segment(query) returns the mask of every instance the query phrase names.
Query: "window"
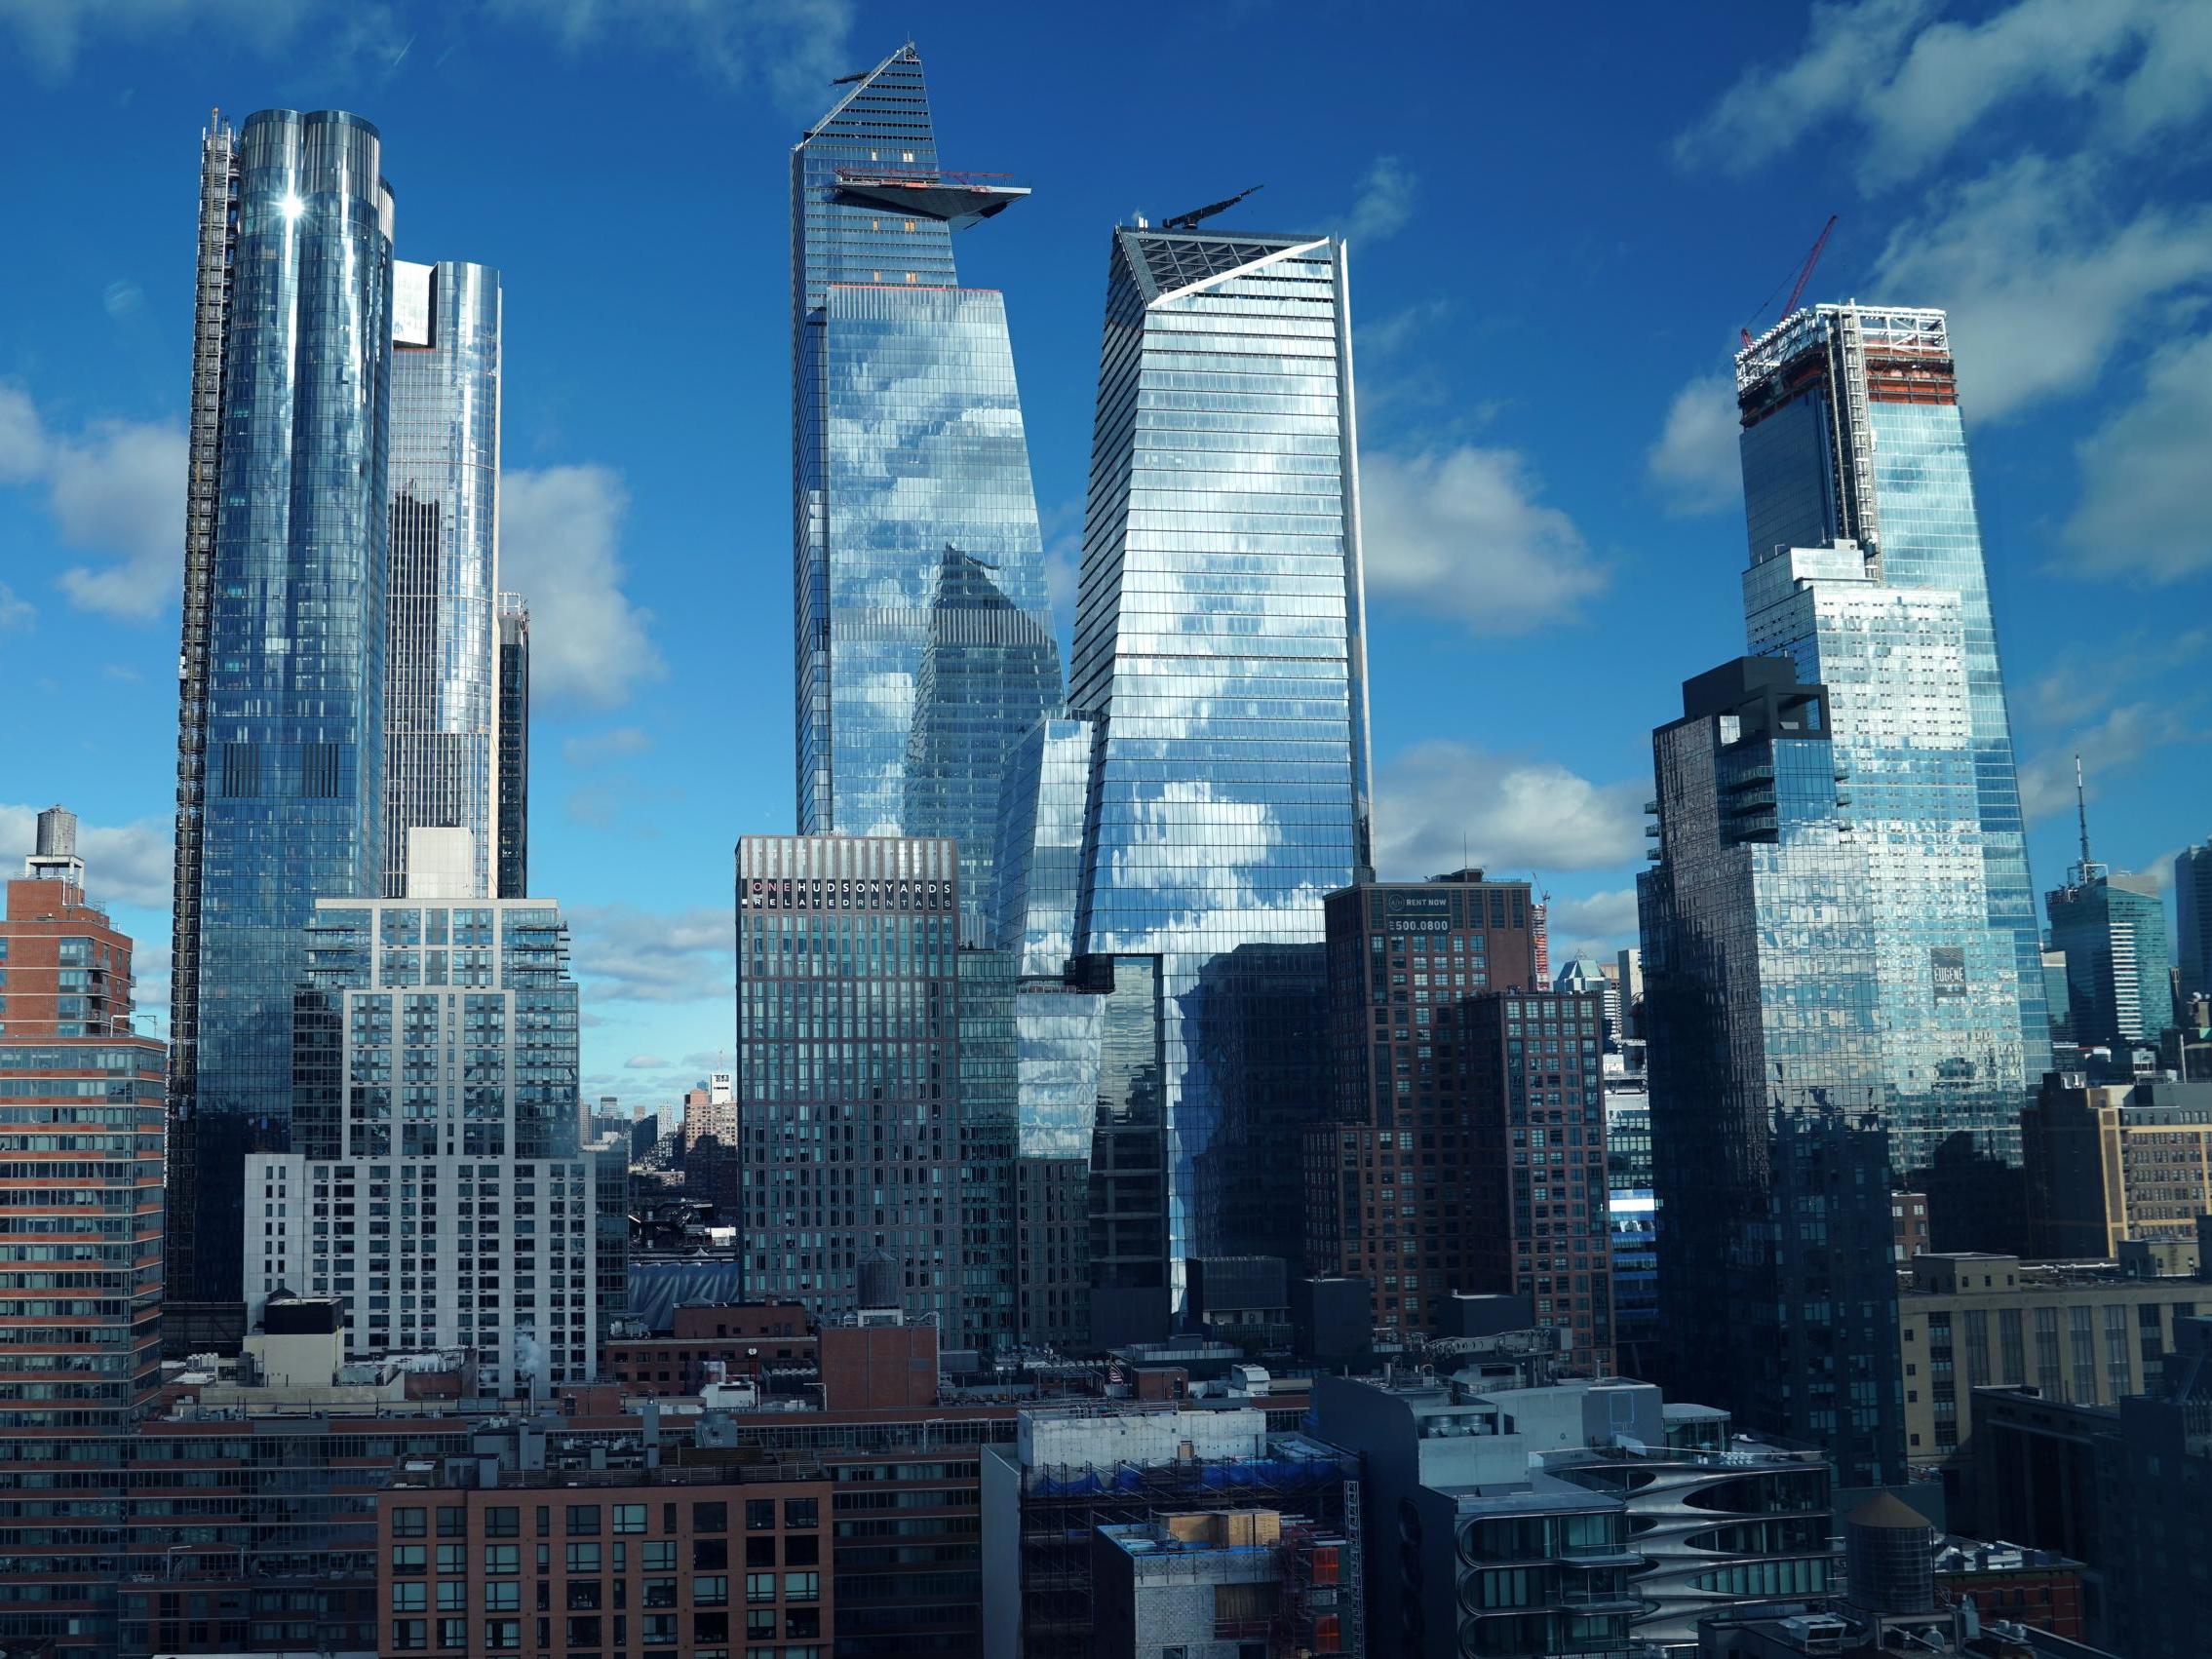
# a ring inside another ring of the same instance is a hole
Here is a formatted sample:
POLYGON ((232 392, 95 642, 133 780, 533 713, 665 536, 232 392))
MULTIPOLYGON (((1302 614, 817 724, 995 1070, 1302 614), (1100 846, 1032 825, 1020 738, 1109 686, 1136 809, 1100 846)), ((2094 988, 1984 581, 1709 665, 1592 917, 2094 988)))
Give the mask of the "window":
POLYGON ((399 1650, 422 1649, 427 1646, 426 1622, 418 1619, 391 1621, 392 1647, 399 1650))
POLYGON ((466 1646, 466 1620, 461 1618, 443 1618, 438 1621, 438 1645, 442 1648, 458 1649, 466 1646))
POLYGON ((748 1574, 746 1580, 746 1595, 749 1603, 771 1602, 776 1600, 776 1575, 771 1572, 748 1574))
MULTIPOLYGON (((643 1581, 641 1605, 647 1608, 674 1608, 677 1604, 677 1581, 672 1578, 652 1578, 643 1581)), ((726 1596, 726 1578, 712 1581, 723 1585, 726 1596)), ((698 1580, 704 1584, 710 1580, 698 1580)))
POLYGON ((814 1497, 786 1499, 784 1507, 785 1527, 790 1528, 813 1528, 819 1526, 818 1502, 814 1497))
POLYGON ((485 1533, 486 1537, 520 1537, 520 1507, 489 1507, 485 1512, 485 1533))
POLYGON ((393 1512, 392 1535, 401 1538, 420 1538, 427 1535, 427 1511, 420 1507, 398 1507, 393 1512))
POLYGON ((748 1531, 773 1530, 775 1526, 775 1500, 757 1499, 746 1501, 746 1527, 748 1531))
POLYGON ((565 1548, 566 1570, 571 1574, 596 1574, 602 1570, 602 1546, 596 1542, 578 1543, 571 1542, 565 1548))
POLYGON ((601 1531, 601 1510, 599 1505, 568 1505, 566 1511, 566 1530, 569 1536, 595 1536, 601 1531))
POLYGON ((602 1587, 597 1579, 571 1579, 566 1586, 566 1608, 573 1611, 596 1611, 602 1608, 602 1587))
POLYGON ((421 1573, 427 1569, 427 1550, 425 1545, 395 1545, 392 1550, 392 1568, 395 1573, 421 1573))
POLYGON ((819 1573, 815 1571, 788 1572, 784 1575, 784 1592, 787 1600, 799 1601, 814 1601, 819 1599, 819 1573))
POLYGON ((677 1547, 674 1541, 648 1541, 641 1546, 643 1570, 650 1572, 673 1572, 677 1567, 677 1547))
POLYGON ((722 1606, 728 1603, 728 1581, 726 1575, 695 1576, 693 1583, 693 1601, 695 1606, 722 1606))
POLYGON ((521 1586, 519 1582, 492 1582, 485 1584, 485 1610, 492 1612, 520 1611, 521 1607, 521 1586))
POLYGON ((440 1506, 437 1512, 437 1534, 442 1538, 460 1538, 466 1536, 466 1509, 458 1506, 440 1506))
POLYGON ((499 1650, 519 1649, 521 1642, 521 1624, 519 1619, 485 1620, 484 1631, 484 1644, 486 1649, 499 1650))
POLYGON ((647 1505, 640 1504, 621 1504, 613 1506, 612 1525, 614 1533, 643 1533, 646 1529, 647 1505))
POLYGON ((602 1620, 597 1616, 569 1617, 566 1621, 566 1641, 572 1647, 589 1647, 599 1645, 602 1640, 602 1620))
POLYGON ((725 1571, 728 1566, 728 1549, 725 1541, 718 1539, 693 1539, 692 1565, 693 1571, 725 1571))
POLYGON ((466 1612, 467 1583, 463 1580, 442 1581, 437 1585, 438 1608, 441 1612, 466 1612))
POLYGON ((406 1582, 392 1585, 391 1610, 401 1612, 421 1612, 427 1610, 427 1585, 420 1582, 406 1582))
POLYGON ((520 1545, 485 1545, 485 1573, 489 1574, 514 1574, 520 1570, 520 1545))

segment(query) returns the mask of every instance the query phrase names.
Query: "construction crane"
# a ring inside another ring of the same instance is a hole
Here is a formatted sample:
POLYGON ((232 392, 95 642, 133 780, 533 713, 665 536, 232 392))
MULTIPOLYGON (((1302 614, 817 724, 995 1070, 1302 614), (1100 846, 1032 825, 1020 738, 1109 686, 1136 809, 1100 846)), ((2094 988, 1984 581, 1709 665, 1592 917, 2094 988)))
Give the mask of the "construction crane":
POLYGON ((1161 229, 1193 229, 1202 220, 1221 213, 1261 189, 1264 185, 1255 185, 1231 197, 1163 220, 1161 229))
MULTIPOLYGON (((1839 215, 1831 214, 1817 237, 1797 275, 1780 314, 1784 319, 1795 311, 1820 258, 1831 234, 1838 221, 1839 215)), ((1746 325, 1738 329, 1742 346, 1749 347, 1754 338, 1750 326, 1746 325)), ((1755 323, 1765 314, 1773 297, 1771 292, 1751 321, 1755 323)))

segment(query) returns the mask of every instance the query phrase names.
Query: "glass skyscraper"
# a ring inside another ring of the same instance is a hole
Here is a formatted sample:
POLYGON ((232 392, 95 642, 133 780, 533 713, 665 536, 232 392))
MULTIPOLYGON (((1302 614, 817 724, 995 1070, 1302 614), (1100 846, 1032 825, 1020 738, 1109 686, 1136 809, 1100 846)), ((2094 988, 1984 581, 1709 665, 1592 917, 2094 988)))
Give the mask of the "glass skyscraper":
POLYGON ((2177 928, 2173 951, 2179 971, 2179 989, 2184 997, 2212 992, 2212 839, 2183 849, 2176 857, 2174 870, 2177 928))
POLYGON ((1795 676, 1787 659, 1740 659, 1685 683, 1683 717, 1655 731, 1657 863, 1639 879, 1653 1186, 1663 1209, 1656 1238, 1662 1357, 1670 1395, 1723 1400, 1749 1424, 1826 1447, 1847 1485, 1902 1480, 1905 1464, 1894 1277, 1877 917, 1866 851, 1840 797, 1827 689, 1795 676))
MULTIPOLYGON (((1792 657, 1802 679, 1826 686, 1832 725, 1827 746, 1843 778, 1838 793, 1865 860, 1869 891, 1885 1117, 1898 1169, 1916 1183, 1967 1151, 2014 1167, 2020 1162, 2019 1114, 2033 1083, 2017 1013, 2022 1004, 2015 934, 1994 923, 1986 880, 1991 869, 1974 741, 1963 601, 1958 591, 1886 581, 1882 560, 1854 542, 1786 550, 1753 563, 1744 578, 1748 633, 1754 650, 1792 657)), ((1941 1193, 1935 1218, 1950 1247, 1998 1245, 1973 1236, 1941 1193)))
MULTIPOLYGON (((1749 550, 1753 568, 1787 552, 1851 539, 1865 551, 1879 579, 1893 589, 1933 589, 1958 594, 1975 795, 1981 828, 1989 924, 2011 938, 2024 1079, 2037 1079, 2048 1065, 2048 1030, 2033 888, 2029 876, 2014 752, 1952 352, 1944 313, 1928 309, 1860 306, 1854 303, 1801 309, 1736 356, 1749 550)), ((1753 638, 1752 650, 1800 649, 1797 642, 1753 638)), ((1813 679, 1824 675, 1801 656, 1801 671, 1813 679)), ((1876 780, 1859 774, 1853 787, 1876 788, 1876 780)))
POLYGON ((497 517, 499 477, 501 289, 498 272, 479 264, 395 262, 389 473, 390 508, 382 893, 393 898, 406 895, 408 828, 465 829, 472 837, 472 893, 480 898, 495 891, 497 850, 498 721, 497 517))
MULTIPOLYGON (((1309 1046, 1321 1064, 1323 900, 1368 867, 1368 775, 1355 433, 1344 249, 1335 238, 1117 228, 1111 246, 1070 704, 1096 722, 1090 805, 1075 934, 1081 955, 1157 957, 1161 1003, 1159 1107, 1165 1129, 1170 1261, 1182 1261, 1254 1248, 1232 1225, 1235 1187, 1258 1156, 1279 1159, 1300 1123, 1278 1121, 1280 1069, 1309 1046)), ((1323 1103, 1308 1086, 1302 1110, 1323 1103)))
POLYGON ((2064 955, 2072 1041, 2081 1047, 2154 1044, 2175 1022, 2170 952, 2163 901, 2154 876, 2114 871, 2085 858, 2069 871, 2068 883, 2046 895, 2052 947, 2064 955))
POLYGON ((351 113, 267 110, 204 138, 182 637, 173 1024, 171 1292, 180 1300, 233 1302, 239 1298, 243 1166, 247 1151, 282 1145, 291 1100, 291 1006, 302 928, 318 896, 372 895, 381 889, 393 200, 381 177, 378 132, 351 113))
POLYGON ((796 752, 799 830, 807 834, 952 836, 960 843, 969 937, 981 939, 990 908, 989 867, 998 809, 994 786, 1012 746, 1059 703, 1060 674, 1045 590, 1040 536, 1002 295, 958 287, 951 234, 1028 194, 1024 188, 940 170, 919 55, 908 44, 859 79, 795 148, 792 156, 796 752), (922 706, 924 689, 948 701, 944 710, 922 706))

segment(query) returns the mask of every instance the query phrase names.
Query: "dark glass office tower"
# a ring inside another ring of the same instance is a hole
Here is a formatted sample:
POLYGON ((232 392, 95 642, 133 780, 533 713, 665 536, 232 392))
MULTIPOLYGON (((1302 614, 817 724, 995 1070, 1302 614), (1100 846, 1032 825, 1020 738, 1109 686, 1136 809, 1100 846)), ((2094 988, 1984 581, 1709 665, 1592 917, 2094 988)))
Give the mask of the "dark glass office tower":
POLYGON ((1799 682, 1786 659, 1742 659, 1686 682, 1683 717, 1654 732, 1658 859, 1639 879, 1653 1177, 1663 1221, 1657 1235, 1662 1362, 1670 1395, 1721 1401, 1750 1425, 1827 1448, 1846 1485, 1902 1480, 1905 1467, 1876 941, 1865 855, 1839 801, 1826 687, 1799 682))
POLYGON ((1266 1135, 1273 1061, 1303 1046, 1320 1061, 1323 902, 1369 864, 1365 691, 1350 345, 1343 247, 1333 238, 1121 227, 1112 238, 1070 702, 1097 722, 1076 936, 1081 954, 1158 956, 1164 1022, 1159 1097, 1166 1126, 1171 1258, 1249 1253, 1254 1241, 1232 1235, 1229 1187, 1259 1155, 1282 1159, 1283 1143, 1237 1144, 1238 1135, 1266 1135), (1296 1023, 1270 1033, 1254 1027, 1270 1008, 1296 1023))
POLYGON ((739 842, 737 1027, 745 1283, 750 1295, 801 1300, 818 1312, 848 1312, 861 1305, 864 1267, 889 1272, 911 1318, 934 1317, 951 1347, 968 1341, 961 1292, 961 992, 957 926, 957 859, 950 841, 889 837, 747 836, 739 842))
POLYGON ((395 262, 389 476, 391 491, 385 736, 384 897, 407 895, 408 828, 465 829, 472 836, 470 896, 490 896, 496 881, 499 624, 495 611, 499 465, 501 285, 498 272, 477 264, 395 262))
MULTIPOLYGON (((1958 594, 1988 923, 2011 939, 2025 1082, 2014 1114, 2049 1061, 2049 1035, 2034 893, 2029 875, 2013 746, 1952 351, 1943 311, 1858 305, 1817 305, 1795 313, 1736 357, 1752 592, 1761 565, 1789 552, 1848 539, 1864 550, 1872 578, 1894 590, 1932 589, 1958 594)), ((1808 679, 1825 675, 1799 642, 1753 636, 1750 649, 1790 653, 1808 679)))
POLYGON ((2212 992, 2212 839, 2202 844, 2186 847, 2176 857, 2173 870, 2178 923, 2173 953, 2179 972, 2179 990, 2185 997, 2212 992))
POLYGON ((249 1150, 282 1147, 291 1100, 291 1000, 303 926, 317 897, 375 894, 381 885, 393 206, 374 127, 348 113, 268 110, 204 139, 181 663, 172 1080, 173 1138, 170 1286, 183 1302, 236 1302, 240 1290, 243 1159, 249 1150))
POLYGON ((508 591, 498 596, 498 780, 497 818, 498 859, 497 897, 521 898, 527 893, 527 855, 530 654, 529 612, 524 596, 508 591))
POLYGON ((981 938, 990 904, 988 868, 998 809, 993 786, 1012 745, 1059 702, 1059 680, 1027 445, 1001 294, 958 287, 951 233, 1000 212, 1028 190, 991 178, 941 172, 919 56, 910 44, 859 78, 793 151, 794 499, 798 825, 804 833, 950 835, 961 842, 970 937, 981 938), (942 714, 919 706, 925 681, 959 707, 942 714), (961 662, 946 660, 948 613, 956 613, 961 662), (929 775, 910 798, 909 768, 918 757, 929 775))

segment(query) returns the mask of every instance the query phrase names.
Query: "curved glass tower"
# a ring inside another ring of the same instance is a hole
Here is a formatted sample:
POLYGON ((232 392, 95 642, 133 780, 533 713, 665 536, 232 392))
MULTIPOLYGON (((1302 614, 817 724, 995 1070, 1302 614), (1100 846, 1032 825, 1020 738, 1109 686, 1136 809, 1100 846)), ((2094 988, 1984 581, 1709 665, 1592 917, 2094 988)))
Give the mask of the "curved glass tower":
POLYGON ((910 44, 862 76, 793 151, 795 588, 798 822, 804 834, 955 836, 961 843, 969 937, 979 937, 991 901, 988 873, 997 816, 996 785, 1013 745, 1058 704, 1060 670, 1045 590, 1041 543, 1002 295, 957 286, 951 233, 1001 211, 1028 191, 992 178, 940 172, 919 56, 910 44), (936 712, 922 705, 925 683, 956 706, 936 712))
POLYGON ((1134 227, 1113 234, 1070 701, 1097 723, 1076 935, 1079 952, 1159 957, 1171 1261, 1266 1247, 1266 1219, 1239 1215, 1297 1126, 1295 1074, 1321 1066, 1323 900, 1369 865, 1365 673, 1351 364, 1343 246, 1334 239, 1134 227))
POLYGON ((392 195, 380 177, 377 129, 347 112, 269 110, 250 116, 234 141, 205 144, 181 693, 174 1035, 171 1294, 183 1301, 235 1301, 240 1293, 242 1174, 247 1151, 282 1145, 291 1099, 291 1008, 302 928, 318 896, 373 894, 380 886, 387 540, 386 456, 391 357, 392 195))
POLYGON ((382 893, 391 899, 406 896, 408 828, 459 828, 473 835, 473 896, 493 894, 497 860, 498 725, 497 507, 499 475, 501 286, 497 270, 467 263, 415 264, 396 261, 389 476, 391 488, 382 893))

